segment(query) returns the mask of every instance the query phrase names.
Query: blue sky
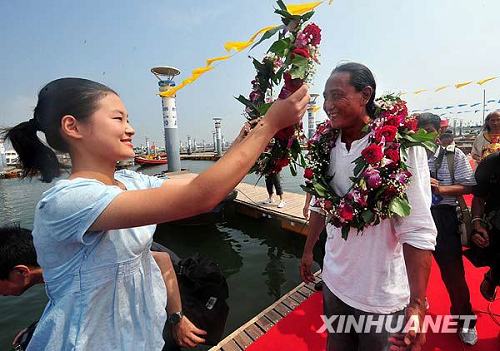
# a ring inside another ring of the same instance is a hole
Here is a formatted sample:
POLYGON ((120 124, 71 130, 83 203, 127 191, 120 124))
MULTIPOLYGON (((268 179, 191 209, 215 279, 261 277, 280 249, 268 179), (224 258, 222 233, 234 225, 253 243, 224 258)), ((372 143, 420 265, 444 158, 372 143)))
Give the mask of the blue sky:
MULTIPOLYGON (((159 65, 172 65, 182 70, 180 79, 189 75, 192 69, 203 65, 206 58, 224 54, 223 43, 229 40, 245 40, 260 27, 279 23, 279 17, 273 13, 274 0, 184 0, 116 1, 74 0, 14 1, 0 0, 0 126, 8 126, 29 118, 36 101, 36 93, 46 83, 62 76, 79 76, 103 82, 119 92, 127 107, 136 132, 135 145, 143 143, 146 136, 163 145, 161 105, 157 92, 156 78, 150 73, 150 68, 159 65)), ((497 0, 429 0, 411 1, 389 0, 335 0, 332 6, 321 5, 312 19, 323 29, 322 55, 312 92, 322 93, 324 82, 335 65, 346 60, 362 62, 372 69, 377 79, 378 93, 386 91, 411 91, 471 80, 477 80, 500 73, 499 46, 500 28, 497 24, 500 4, 497 0)), ((177 102, 179 134, 182 141, 189 135, 199 140, 212 140, 213 117, 222 117, 224 135, 231 140, 244 122, 241 105, 232 97, 242 94, 247 95, 254 72, 248 54, 260 58, 270 42, 253 51, 242 53, 227 61, 178 93, 177 102)), ((405 96, 411 108, 420 109, 482 101, 482 88, 474 84, 459 90, 453 88, 437 93, 410 94, 405 96)), ((500 100, 500 78, 485 85, 487 98, 500 100)), ((481 121, 481 113, 453 115, 466 121, 481 121)))

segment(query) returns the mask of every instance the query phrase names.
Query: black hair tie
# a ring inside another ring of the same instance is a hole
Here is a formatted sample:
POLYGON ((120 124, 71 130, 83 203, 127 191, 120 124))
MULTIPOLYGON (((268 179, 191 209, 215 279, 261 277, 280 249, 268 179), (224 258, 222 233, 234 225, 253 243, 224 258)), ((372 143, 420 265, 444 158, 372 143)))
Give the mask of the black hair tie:
POLYGON ((40 130, 41 131, 40 125, 39 124, 35 117, 31 118, 28 122, 31 127, 36 131, 40 130))

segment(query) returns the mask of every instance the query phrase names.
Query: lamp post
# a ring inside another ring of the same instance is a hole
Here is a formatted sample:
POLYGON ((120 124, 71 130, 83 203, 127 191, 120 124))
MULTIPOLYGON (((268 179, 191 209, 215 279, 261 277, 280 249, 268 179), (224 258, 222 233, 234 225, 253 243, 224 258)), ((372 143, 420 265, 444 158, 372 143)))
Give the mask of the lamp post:
POLYGON ((221 124, 222 118, 213 118, 215 125, 215 134, 216 144, 215 149, 216 153, 218 156, 222 156, 222 141, 221 124))
MULTIPOLYGON (((168 172, 172 172, 179 171, 181 168, 178 129, 176 110, 175 95, 171 97, 162 97, 162 105, 164 129, 165 149, 167 155, 168 165, 168 172)), ((175 86, 174 77, 180 74, 179 70, 173 67, 155 67, 150 70, 158 79, 159 91, 163 92, 175 86)))
POLYGON ((308 139, 312 138, 316 130, 315 116, 316 114, 316 99, 318 98, 319 94, 313 93, 311 94, 310 95, 310 101, 307 109, 308 119, 308 139))

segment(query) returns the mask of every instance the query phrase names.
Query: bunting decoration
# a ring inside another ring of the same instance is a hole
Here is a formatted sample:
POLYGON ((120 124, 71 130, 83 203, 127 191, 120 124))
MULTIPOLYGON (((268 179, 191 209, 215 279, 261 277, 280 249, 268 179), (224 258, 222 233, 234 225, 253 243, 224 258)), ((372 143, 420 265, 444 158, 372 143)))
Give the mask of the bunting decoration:
MULTIPOLYGON (((431 92, 431 91, 435 93, 445 90, 451 87, 455 87, 456 89, 460 89, 470 85, 474 83, 481 86, 489 82, 498 78, 498 76, 489 76, 489 77, 476 81, 473 80, 461 82, 453 84, 448 84, 439 86, 434 89, 420 89, 412 92, 412 94, 417 95, 427 92, 431 92)), ((404 91, 400 93, 400 95, 405 95, 409 93, 404 91)))
MULTIPOLYGON (((214 63, 228 60, 237 54, 245 50, 253 44, 252 48, 269 38, 285 27, 284 25, 269 25, 258 30, 245 41, 228 41, 224 43, 224 49, 231 54, 210 58, 206 60, 206 65, 204 66, 193 69, 191 75, 178 84, 158 94, 163 97, 171 97, 186 86, 193 83, 204 74, 214 68, 214 63), (257 42, 255 41, 260 36, 260 40, 257 42)), ((283 4, 283 8, 278 11, 285 11, 292 16, 300 16, 309 14, 317 7, 323 3, 327 2, 330 6, 334 0, 322 1, 317 1, 304 3, 290 4, 283 4)))

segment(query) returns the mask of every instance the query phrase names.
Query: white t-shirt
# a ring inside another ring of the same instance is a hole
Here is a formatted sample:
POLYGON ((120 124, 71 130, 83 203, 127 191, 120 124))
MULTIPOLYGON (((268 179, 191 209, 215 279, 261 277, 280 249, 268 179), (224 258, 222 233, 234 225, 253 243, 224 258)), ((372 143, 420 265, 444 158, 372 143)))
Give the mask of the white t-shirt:
MULTIPOLYGON (((430 212, 431 200, 430 177, 426 152, 422 147, 413 147, 408 150, 408 166, 412 176, 407 193, 412 210, 410 215, 404 218, 382 220, 380 224, 366 228, 363 232, 358 234, 356 229, 351 229, 347 240, 342 239, 340 228, 327 224, 327 240, 322 277, 326 285, 337 297, 350 306, 366 312, 387 314, 401 310, 409 303, 409 289, 402 244, 405 243, 420 249, 434 250, 437 232, 430 212)), ((361 151, 368 145, 368 135, 361 139, 353 142, 349 152, 339 136, 330 156, 330 174, 333 178, 330 184, 337 194, 344 195, 352 184, 351 178, 355 166, 352 162, 361 155, 361 151)))

